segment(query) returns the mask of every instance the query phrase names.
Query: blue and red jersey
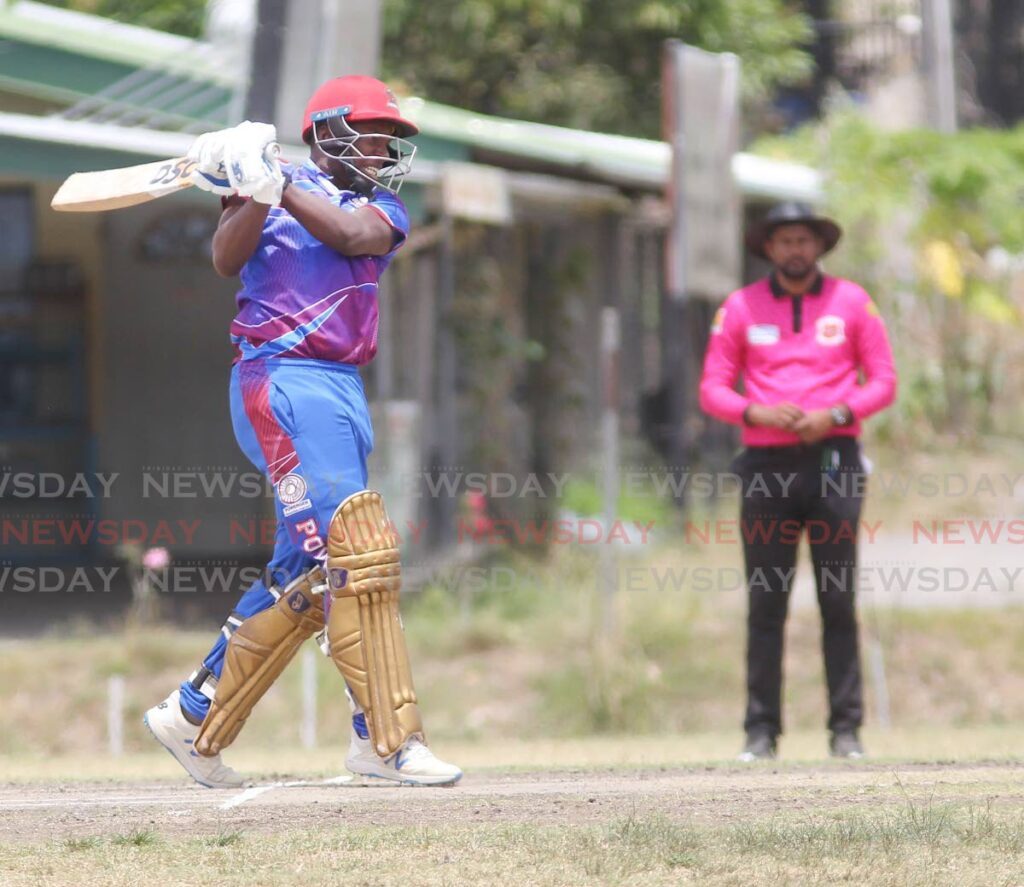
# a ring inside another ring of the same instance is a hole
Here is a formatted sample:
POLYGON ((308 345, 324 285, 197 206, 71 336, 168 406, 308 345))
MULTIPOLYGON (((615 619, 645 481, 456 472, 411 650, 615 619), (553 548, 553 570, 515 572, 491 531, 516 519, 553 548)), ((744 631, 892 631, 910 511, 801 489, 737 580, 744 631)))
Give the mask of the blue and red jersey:
POLYGON ((240 273, 242 289, 236 296, 239 311, 230 327, 231 337, 241 360, 271 357, 295 357, 362 365, 373 359, 377 349, 378 317, 378 280, 409 233, 407 208, 395 194, 377 189, 370 197, 339 188, 309 160, 295 170, 290 187, 302 188, 349 212, 368 206, 378 212, 394 231, 394 248, 384 256, 346 256, 319 241, 282 207, 271 207, 257 249, 240 273))

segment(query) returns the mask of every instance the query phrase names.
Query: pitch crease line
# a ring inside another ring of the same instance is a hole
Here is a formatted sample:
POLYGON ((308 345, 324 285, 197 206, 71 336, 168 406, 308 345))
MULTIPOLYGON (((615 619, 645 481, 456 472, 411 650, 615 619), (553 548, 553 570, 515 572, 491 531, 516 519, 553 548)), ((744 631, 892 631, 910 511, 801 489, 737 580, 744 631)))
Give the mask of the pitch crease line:
POLYGON ((229 799, 220 805, 220 810, 228 810, 240 805, 247 801, 259 796, 276 788, 282 787, 284 783, 275 783, 270 785, 256 786, 252 787, 229 799))
POLYGON ((251 787, 221 804, 220 809, 224 810, 231 809, 274 789, 283 788, 346 785, 352 781, 352 776, 343 775, 323 780, 300 780, 285 782, 278 782, 266 785, 260 785, 251 787))

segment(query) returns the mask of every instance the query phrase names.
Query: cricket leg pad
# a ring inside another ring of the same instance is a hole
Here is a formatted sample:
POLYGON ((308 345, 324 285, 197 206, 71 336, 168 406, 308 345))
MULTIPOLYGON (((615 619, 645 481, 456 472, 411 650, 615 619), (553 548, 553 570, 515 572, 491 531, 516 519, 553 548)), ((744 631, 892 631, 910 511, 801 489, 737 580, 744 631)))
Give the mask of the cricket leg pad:
POLYGON ((365 714, 373 748, 383 758, 394 754, 413 736, 423 737, 422 722, 413 685, 410 664, 399 608, 401 577, 397 536, 388 518, 379 492, 364 490, 346 498, 336 510, 328 531, 327 577, 331 596, 327 629, 329 653, 365 714))
POLYGON ((272 606, 244 620, 232 634, 226 648, 223 667, 210 708, 193 745, 197 753, 208 756, 217 755, 236 738, 255 705, 282 672, 303 642, 321 630, 324 625, 323 593, 325 577, 321 567, 316 567, 292 582, 283 589, 272 606))

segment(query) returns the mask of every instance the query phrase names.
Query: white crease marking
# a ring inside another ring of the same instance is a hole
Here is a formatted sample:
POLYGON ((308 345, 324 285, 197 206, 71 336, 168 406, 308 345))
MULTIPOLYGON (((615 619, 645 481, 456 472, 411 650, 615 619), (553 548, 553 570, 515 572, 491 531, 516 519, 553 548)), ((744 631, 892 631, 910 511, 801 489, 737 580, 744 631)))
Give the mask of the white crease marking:
POLYGON ((231 809, 274 789, 284 788, 342 785, 351 782, 352 776, 343 775, 324 780, 314 781, 301 780, 286 782, 279 782, 263 785, 254 786, 231 798, 220 805, 221 810, 231 809))
POLYGON ((252 787, 233 797, 221 804, 219 809, 224 810, 228 810, 240 805, 246 801, 259 796, 276 788, 284 787, 284 783, 274 783, 269 785, 257 786, 252 787))

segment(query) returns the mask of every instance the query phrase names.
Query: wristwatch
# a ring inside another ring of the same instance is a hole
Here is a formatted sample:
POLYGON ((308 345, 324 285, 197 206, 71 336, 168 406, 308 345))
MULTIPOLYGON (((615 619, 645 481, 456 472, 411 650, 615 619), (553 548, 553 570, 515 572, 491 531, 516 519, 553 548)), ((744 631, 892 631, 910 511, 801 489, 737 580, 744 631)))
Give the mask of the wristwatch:
POLYGON ((851 422, 851 417, 846 407, 841 406, 834 406, 830 409, 830 413, 833 424, 837 427, 842 427, 847 425, 851 422))

